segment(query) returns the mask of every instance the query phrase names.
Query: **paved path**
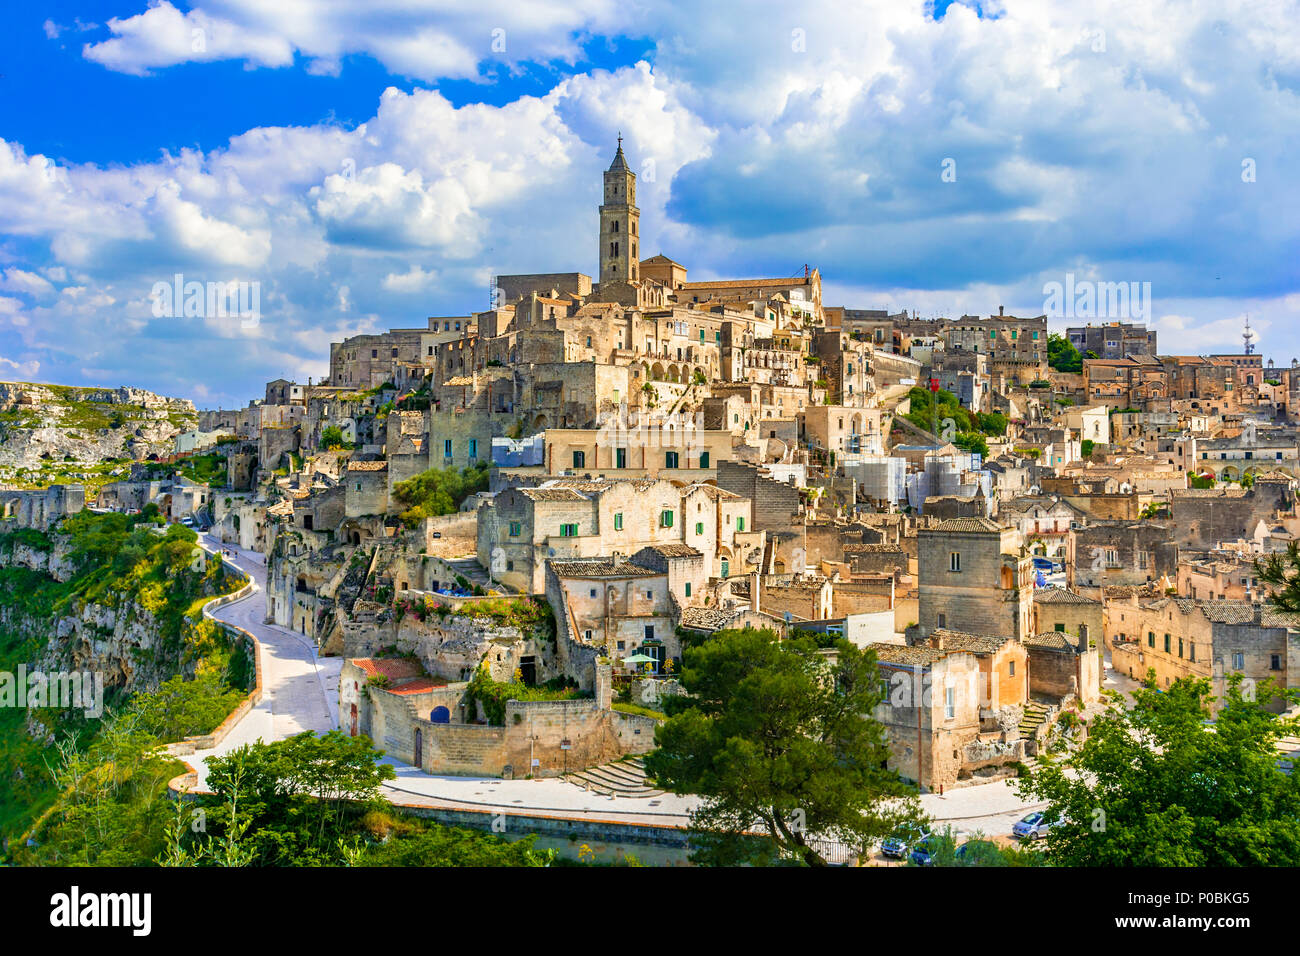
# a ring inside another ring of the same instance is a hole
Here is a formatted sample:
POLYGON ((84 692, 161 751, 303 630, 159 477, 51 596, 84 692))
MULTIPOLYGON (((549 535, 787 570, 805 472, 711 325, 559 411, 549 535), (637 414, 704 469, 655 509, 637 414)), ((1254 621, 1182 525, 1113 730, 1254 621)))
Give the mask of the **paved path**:
POLYGON ((259 640, 263 685, 263 700, 246 715, 216 748, 197 752, 185 758, 198 772, 198 789, 206 789, 207 757, 224 754, 250 742, 279 740, 307 730, 326 732, 337 725, 338 676, 342 665, 342 658, 317 658, 315 644, 306 637, 279 626, 265 624, 265 565, 263 556, 222 543, 209 535, 202 535, 201 544, 211 551, 228 550, 234 555, 222 558, 249 575, 255 585, 252 595, 214 610, 213 617, 240 627, 253 634, 259 640))

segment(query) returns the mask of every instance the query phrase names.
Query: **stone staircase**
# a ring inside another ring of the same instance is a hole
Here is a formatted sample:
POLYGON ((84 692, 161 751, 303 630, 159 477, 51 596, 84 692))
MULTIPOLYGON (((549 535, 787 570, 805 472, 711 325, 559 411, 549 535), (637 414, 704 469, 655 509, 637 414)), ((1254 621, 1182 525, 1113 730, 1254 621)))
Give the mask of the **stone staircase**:
POLYGON ((639 799, 647 799, 662 796, 664 792, 648 785, 643 762, 638 756, 624 760, 569 773, 563 779, 586 790, 603 795, 639 799))
POLYGON ((1047 708, 1040 704, 1031 701, 1026 704, 1019 726, 1019 731, 1022 738, 1034 739, 1046 721, 1047 717, 1047 708))
MULTIPOLYGON (((486 589, 489 585, 489 577, 476 558, 472 556, 446 560, 445 563, 454 575, 463 576, 469 583, 471 589, 477 585, 486 589)), ((493 585, 499 589, 500 585, 493 585)))

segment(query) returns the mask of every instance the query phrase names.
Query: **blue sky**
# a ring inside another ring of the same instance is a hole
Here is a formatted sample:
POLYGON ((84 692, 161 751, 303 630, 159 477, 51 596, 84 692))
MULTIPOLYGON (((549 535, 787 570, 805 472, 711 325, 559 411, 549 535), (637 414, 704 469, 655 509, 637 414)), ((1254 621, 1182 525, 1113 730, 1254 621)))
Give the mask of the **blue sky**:
POLYGON ((822 269, 829 303, 945 314, 1044 311, 1044 284, 1065 279, 1150 282, 1163 352, 1235 350, 1247 312, 1265 353, 1284 363, 1300 353, 1300 169, 1300 8, 1293 2, 905 2, 710 5, 583 0, 375 1, 366 5, 106 0, 5 10, 0 53, 0 379, 141 385, 211 406, 244 404, 268 378, 323 376, 330 340, 484 308, 495 272, 594 270, 599 179, 620 130, 640 183, 645 253, 668 253, 698 277, 795 274, 806 261, 822 269), (156 317, 151 292, 179 271, 190 282, 258 282, 262 317, 255 327, 231 317, 156 317))

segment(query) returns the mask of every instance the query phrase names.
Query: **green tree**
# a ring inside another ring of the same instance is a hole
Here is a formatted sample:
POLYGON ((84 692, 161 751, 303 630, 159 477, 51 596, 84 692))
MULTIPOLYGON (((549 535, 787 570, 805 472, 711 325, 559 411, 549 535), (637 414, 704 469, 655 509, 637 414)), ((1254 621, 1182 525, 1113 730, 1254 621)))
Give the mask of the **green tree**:
MULTIPOLYGON (((1022 796, 1050 802, 1045 812, 1061 821, 1045 839, 1049 862, 1069 866, 1294 866, 1300 863, 1300 776, 1287 776, 1278 767, 1277 739, 1296 732, 1298 722, 1269 712, 1234 679, 1212 727, 1206 725, 1211 697, 1209 680, 1181 678, 1161 692, 1151 671, 1145 688, 1135 692, 1131 710, 1117 703, 1094 719, 1082 749, 1064 765, 1045 763, 1018 782, 1022 796)), ((1274 698, 1274 690, 1267 683, 1258 690, 1261 701, 1274 698)))
POLYGON ((779 641, 771 630, 748 629, 719 632, 704 643, 686 650, 680 679, 688 695, 667 698, 668 720, 655 731, 659 749, 646 758, 647 773, 662 787, 679 794, 700 794, 704 804, 692 814, 693 861, 709 864, 796 862, 814 866, 827 864, 816 839, 836 840, 863 851, 876 839, 920 818, 914 791, 885 766, 889 753, 883 726, 868 715, 880 701, 881 680, 874 654, 840 640, 830 660, 807 638, 779 641))
POLYGON ((320 439, 320 449, 325 450, 345 449, 350 447, 340 426, 330 425, 322 429, 320 439))
POLYGON ((394 489, 395 496, 402 505, 406 506, 400 517, 407 527, 415 527, 425 518, 455 513, 463 501, 472 494, 486 490, 489 484, 489 465, 485 461, 466 468, 431 469, 397 484, 394 489))
POLYGON ((1067 373, 1078 373, 1082 371, 1083 357, 1075 347, 1066 337, 1058 334, 1048 334, 1048 364, 1054 370, 1067 373))

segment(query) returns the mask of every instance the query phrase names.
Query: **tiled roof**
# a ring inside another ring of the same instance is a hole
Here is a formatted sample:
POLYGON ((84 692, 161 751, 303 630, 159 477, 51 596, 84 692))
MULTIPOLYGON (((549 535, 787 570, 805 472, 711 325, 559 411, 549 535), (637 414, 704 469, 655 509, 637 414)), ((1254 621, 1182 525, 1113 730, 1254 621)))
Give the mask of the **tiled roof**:
POLYGON ((520 488, 520 493, 531 500, 536 501, 584 501, 589 500, 583 495, 572 488, 520 488))
POLYGON ((422 677, 385 689, 392 693, 399 695, 409 695, 423 693, 441 688, 446 686, 446 681, 434 678, 422 677))
POLYGON ((359 658, 350 660, 353 664, 363 671, 368 679, 381 675, 386 676, 391 680, 397 680, 420 677, 424 676, 424 669, 418 661, 407 658, 359 658))
POLYGON ((999 532, 1004 529, 998 523, 987 518, 979 517, 958 517, 944 520, 924 530, 943 532, 999 532))
POLYGON ((702 553, 693 547, 685 544, 666 544, 662 545, 652 545, 647 548, 664 557, 672 558, 679 557, 702 557, 702 553))
POLYGON ((692 282, 682 283, 680 288, 684 290, 692 290, 718 288, 789 287, 809 284, 809 279, 802 277, 782 279, 750 279, 692 282))
POLYGON ((1052 604, 1097 605, 1102 603, 1064 587, 1053 586, 1045 588, 1036 589, 1033 594, 1034 603, 1052 604))
POLYGON ((1186 498, 1239 498, 1244 497, 1248 494, 1248 490, 1237 487, 1232 488, 1210 488, 1200 489, 1192 488, 1180 489, 1176 488, 1169 491, 1171 497, 1186 498))
POLYGON ((977 654, 994 653, 1011 638, 978 635, 940 628, 931 632, 927 640, 936 649, 946 652, 957 651, 967 651, 977 654), (941 639, 943 645, 941 649, 936 646, 941 639))
POLYGON ((347 468, 349 472, 375 472, 386 471, 388 468, 388 462, 383 460, 377 461, 349 461, 347 468))
POLYGON ((946 652, 923 646, 913 646, 889 644, 871 644, 870 648, 876 652, 877 659, 880 663, 914 665, 930 665, 946 656, 946 652))
POLYGON ((900 545, 883 543, 848 543, 843 546, 844 553, 905 553, 905 550, 900 545))
POLYGON ((705 631, 715 631, 723 628, 733 619, 737 612, 733 611, 726 611, 714 608, 687 607, 682 609, 679 623, 682 627, 705 631))
POLYGON ((1056 631, 1050 631, 1028 636, 1024 639, 1024 644, 1028 647, 1036 647, 1057 650, 1066 650, 1075 651, 1081 640, 1076 636, 1056 631))
POLYGON ((742 496, 714 485, 703 483, 693 483, 682 490, 686 494, 702 491, 715 500, 730 499, 740 499, 742 496))
POLYGON ((603 559, 593 560, 549 560, 548 564, 558 577, 565 578, 571 577, 582 578, 611 577, 647 577, 656 576, 660 573, 629 562, 615 562, 603 559))

